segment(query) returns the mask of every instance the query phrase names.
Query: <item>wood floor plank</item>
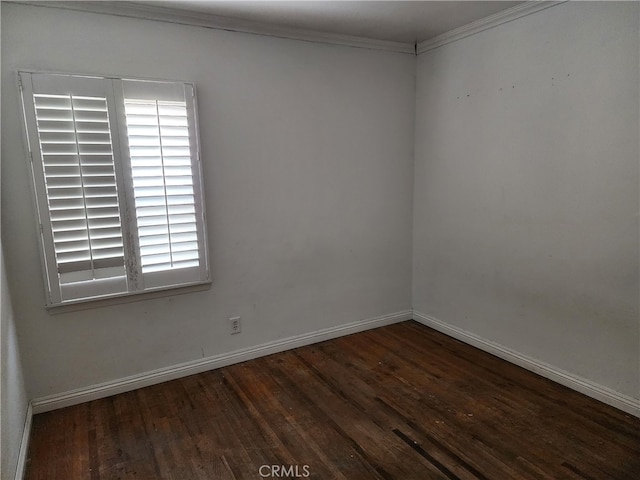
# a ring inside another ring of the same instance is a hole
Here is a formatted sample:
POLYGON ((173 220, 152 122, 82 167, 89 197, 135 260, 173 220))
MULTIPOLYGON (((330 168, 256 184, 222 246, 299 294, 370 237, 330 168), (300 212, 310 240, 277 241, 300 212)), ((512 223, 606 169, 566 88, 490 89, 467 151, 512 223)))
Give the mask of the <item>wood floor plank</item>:
MULTIPOLYGON (((540 464, 542 458, 528 458, 533 454, 539 453, 543 457, 548 456, 547 450, 554 447, 565 454, 575 452, 582 463, 599 459, 603 462, 607 462, 606 458, 601 456, 601 449, 596 448, 596 438, 599 444, 603 444, 602 435, 607 433, 600 430, 600 436, 591 436, 594 443, 585 447, 590 450, 588 455, 584 448, 581 452, 579 448, 584 442, 583 437, 591 435, 588 428, 582 430, 582 435, 574 436, 570 433, 576 421, 581 420, 575 418, 565 421, 567 417, 571 418, 571 413, 563 404, 563 413, 554 417, 552 428, 546 428, 545 423, 549 422, 548 409, 556 407, 556 401, 545 394, 536 401, 541 405, 538 409, 526 405, 537 404, 529 398, 535 399, 538 392, 549 387, 556 390, 564 389, 569 396, 574 395, 577 400, 592 400, 539 377, 531 378, 531 373, 493 357, 483 359, 489 362, 496 363, 495 367, 502 367, 512 371, 507 374, 512 380, 509 388, 513 389, 517 375, 524 375, 528 383, 533 384, 539 383, 538 389, 531 389, 531 385, 520 385, 516 393, 522 392, 516 403, 517 409, 502 409, 498 412, 503 416, 502 421, 492 420, 482 428, 478 435, 498 430, 493 437, 494 441, 509 437, 509 445, 503 445, 502 450, 515 447, 521 452, 523 446, 527 446, 528 457, 520 459, 519 463, 525 466, 529 464, 540 464), (530 440, 531 434, 549 444, 540 452, 540 442, 533 444, 530 440), (505 435, 505 421, 511 422, 507 427, 513 435, 505 435), (528 443, 518 446, 523 441, 528 443), (519 408, 525 406, 525 411, 519 408)), ((487 408, 491 406, 488 402, 477 402, 480 392, 476 391, 466 397, 473 400, 473 405, 466 402, 467 410, 474 412, 473 423, 484 420, 487 408)), ((624 478, 625 473, 619 470, 617 465, 613 464, 608 467, 612 471, 612 475, 595 467, 599 472, 599 478, 624 478)), ((479 385, 495 374, 494 369, 488 371, 475 383, 479 385)), ((449 369, 453 383, 459 375, 453 369, 449 369)), ((466 388, 456 388, 456 393, 467 390, 466 388)), ((466 351, 469 355, 483 352, 466 351)), ((620 437, 622 442, 624 446, 624 438, 620 437)), ((584 426, 590 422, 582 422, 584 426)), ((447 405, 452 400, 446 400, 447 405)))
POLYGON ((25 480, 121 479, 234 480, 269 478, 302 478, 348 480, 371 479, 495 480, 511 479, 634 480, 640 477, 640 420, 419 324, 411 321, 379 328, 67 408, 37 415, 33 419, 25 480))
MULTIPOLYGON (((467 425, 454 423, 436 419, 434 423, 433 410, 423 403, 421 395, 406 379, 401 382, 392 383, 389 387, 383 385, 383 382, 376 382, 376 388, 372 388, 368 396, 360 397, 360 401, 368 402, 368 397, 372 400, 361 407, 376 413, 376 417, 379 421, 384 419, 386 414, 389 424, 389 431, 400 425, 407 425, 403 428, 411 427, 414 437, 424 443, 435 444, 432 438, 428 438, 424 432, 418 424, 431 425, 433 429, 443 428, 449 425, 456 426, 460 436, 464 437, 467 425), (392 404, 398 408, 391 407, 392 404)), ((383 357, 374 356, 373 360, 363 365, 360 373, 362 383, 373 382, 368 375, 372 368, 377 368, 385 362, 376 360, 383 357)), ((436 413, 436 418, 444 419, 449 414, 450 408, 436 413)), ((358 391, 364 391, 363 386, 354 384, 356 388, 349 396, 356 397, 358 391)), ((466 451, 473 450, 472 438, 468 438, 466 442, 466 451)), ((357 359, 359 355, 355 354, 350 357, 354 360, 351 364, 354 370, 358 364, 357 359)), ((473 461, 467 461, 469 473, 477 471, 472 465, 473 461)), ((336 375, 331 377, 333 382, 342 382, 342 376, 336 375)), ((334 361, 335 368, 340 369, 340 362, 339 358, 334 361)), ((328 350, 331 345, 320 345, 319 349, 328 350)), ((322 371, 331 371, 327 364, 323 364, 322 371)), ((349 389, 348 385, 338 385, 338 389, 349 389)), ((440 451, 439 455, 444 455, 444 448, 435 449, 440 451)), ((478 461, 478 452, 476 452, 474 461, 478 461)), ((371 342, 367 342, 367 348, 371 347, 371 342)), ((362 348, 357 348, 357 352, 363 352, 362 348)), ((465 462, 457 462, 463 467, 465 462)), ((476 474, 473 478, 482 478, 476 474)), ((466 454, 461 452, 459 458, 466 454)), ((468 420, 464 416, 463 421, 468 420)), ((491 470, 495 471, 495 465, 491 470)), ((420 372, 416 371, 419 377, 420 372)))
MULTIPOLYGON (((326 381, 324 377, 316 375, 317 379, 310 382, 296 381, 285 385, 288 390, 297 390, 306 400, 307 409, 313 406, 315 416, 323 418, 324 422, 340 435, 353 446, 359 459, 368 464, 384 478, 401 478, 412 473, 411 469, 407 471, 406 464, 415 463, 422 463, 424 470, 432 470, 430 478, 443 478, 434 466, 414 458, 410 449, 399 440, 387 435, 388 431, 383 428, 380 423, 372 419, 357 401, 353 401, 342 392, 337 392, 331 383, 326 381)), ((309 371, 303 363, 296 369, 295 358, 292 354, 289 358, 288 372, 302 372, 309 371)), ((281 381, 286 378, 284 370, 279 377, 281 381)), ((349 378, 345 371, 341 372, 349 378)), ((415 469, 417 465, 410 467, 415 469)))

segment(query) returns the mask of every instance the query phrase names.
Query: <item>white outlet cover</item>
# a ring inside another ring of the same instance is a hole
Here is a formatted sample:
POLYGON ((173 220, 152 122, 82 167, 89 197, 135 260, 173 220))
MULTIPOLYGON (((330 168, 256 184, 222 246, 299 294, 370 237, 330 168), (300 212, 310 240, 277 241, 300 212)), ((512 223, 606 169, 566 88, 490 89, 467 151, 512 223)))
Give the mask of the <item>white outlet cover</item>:
POLYGON ((241 317, 231 317, 233 318, 229 318, 229 325, 230 333, 232 334, 236 334, 241 333, 241 317))

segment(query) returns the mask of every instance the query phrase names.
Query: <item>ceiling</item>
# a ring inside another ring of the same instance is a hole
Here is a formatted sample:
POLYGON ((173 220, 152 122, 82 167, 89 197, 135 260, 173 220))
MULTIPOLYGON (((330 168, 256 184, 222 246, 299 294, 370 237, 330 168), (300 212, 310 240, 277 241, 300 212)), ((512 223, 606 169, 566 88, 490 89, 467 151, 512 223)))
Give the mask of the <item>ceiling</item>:
POLYGON ((128 5, 140 5, 153 8, 178 10, 193 14, 201 14, 208 17, 220 17, 287 28, 413 44, 428 40, 439 35, 514 6, 523 2, 505 1, 364 1, 313 1, 177 0, 155 0, 135 2, 122 2, 128 5))

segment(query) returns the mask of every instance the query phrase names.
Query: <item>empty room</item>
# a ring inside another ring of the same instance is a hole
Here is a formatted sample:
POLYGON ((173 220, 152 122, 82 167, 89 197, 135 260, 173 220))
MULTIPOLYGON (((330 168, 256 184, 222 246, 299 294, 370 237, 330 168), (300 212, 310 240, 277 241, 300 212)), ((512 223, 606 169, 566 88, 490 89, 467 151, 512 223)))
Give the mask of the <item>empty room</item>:
POLYGON ((640 474, 640 2, 194 1, 153 1, 1 1, 0 479, 4 480, 245 479, 249 478, 502 480, 509 479, 636 480, 640 474))

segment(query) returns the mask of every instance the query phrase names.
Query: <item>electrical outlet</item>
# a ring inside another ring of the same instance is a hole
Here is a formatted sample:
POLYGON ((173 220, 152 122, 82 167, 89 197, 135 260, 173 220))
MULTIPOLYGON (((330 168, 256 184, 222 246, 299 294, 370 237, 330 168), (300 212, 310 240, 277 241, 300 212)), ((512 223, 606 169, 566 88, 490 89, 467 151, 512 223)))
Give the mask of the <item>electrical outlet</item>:
POLYGON ((233 318, 229 318, 229 326, 230 334, 236 334, 241 333, 241 317, 231 317, 233 318))

